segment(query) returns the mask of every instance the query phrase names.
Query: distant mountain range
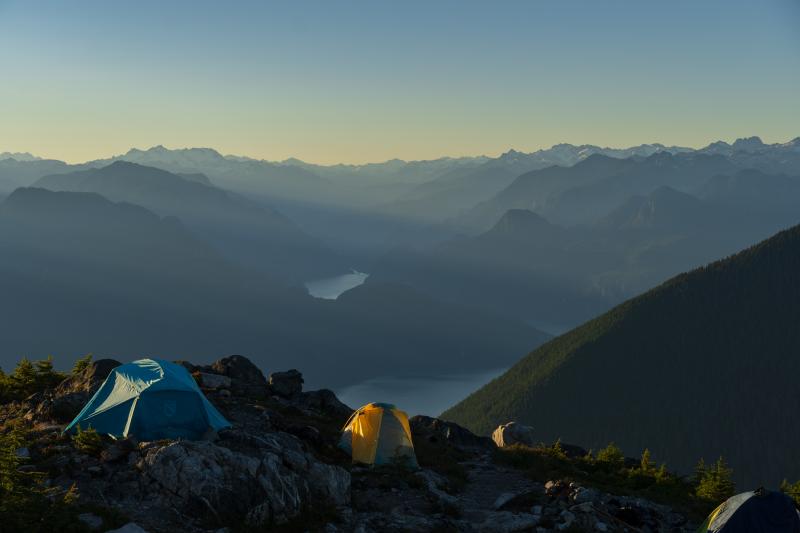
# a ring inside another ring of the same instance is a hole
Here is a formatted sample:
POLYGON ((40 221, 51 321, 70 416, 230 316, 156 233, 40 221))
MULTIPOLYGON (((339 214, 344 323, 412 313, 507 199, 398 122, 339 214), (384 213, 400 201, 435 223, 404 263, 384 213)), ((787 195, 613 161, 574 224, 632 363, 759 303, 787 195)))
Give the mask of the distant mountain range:
POLYGON ((644 145, 623 149, 603 148, 591 145, 574 146, 567 144, 560 144, 548 149, 539 150, 528 154, 511 150, 494 159, 490 159, 477 166, 454 169, 429 182, 420 185, 386 207, 388 212, 429 221, 438 221, 455 216, 479 202, 501 191, 511 183, 516 177, 528 172, 554 166, 572 166, 596 154, 622 159, 637 156, 648 156, 658 152, 680 153, 691 149, 675 147, 666 147, 660 144, 644 145))
MULTIPOLYGON (((649 156, 620 159, 594 153, 571 167, 553 166, 521 174, 498 193, 444 224, 455 236, 429 247, 396 247, 372 264, 370 282, 399 281, 448 300, 474 303, 540 324, 575 325, 679 273, 732 253, 800 221, 800 165, 787 167, 798 171, 797 175, 773 174, 747 167, 726 155, 699 151, 673 153, 663 149, 649 156)), ((789 161, 797 143, 787 143, 776 147, 771 159, 789 161)), ((757 146, 755 140, 744 145, 757 146)))
POLYGON ((605 215, 633 195, 645 195, 662 186, 667 186, 690 193, 713 175, 734 173, 742 168, 723 156, 693 153, 672 154, 667 152, 659 152, 644 158, 617 159, 601 155, 593 155, 570 167, 557 166, 522 174, 497 195, 473 208, 454 221, 455 225, 467 231, 478 231, 489 227, 509 209, 528 209, 538 212, 554 222, 567 225, 574 225, 591 222, 605 215))
POLYGON ((270 162, 224 155, 207 148, 170 150, 161 146, 78 165, 46 160, 0 159, 0 195, 31 184, 56 190, 98 192, 113 200, 139 204, 163 216, 177 216, 189 230, 237 265, 264 272, 285 286, 356 269, 371 273, 368 283, 402 283, 452 303, 482 306, 539 324, 574 325, 680 272, 733 252, 799 221, 795 207, 800 199, 800 139, 769 145, 753 137, 729 143, 717 142, 699 150, 654 144, 618 149, 563 144, 528 154, 512 150, 496 158, 451 158, 410 162, 393 160, 378 164, 320 166, 293 160, 270 162))
POLYGON ((11 159, 22 162, 27 162, 41 160, 41 158, 33 155, 27 152, 15 152, 17 153, 9 152, 0 152, 0 160, 11 159))
POLYGON ((674 278, 536 349, 504 374, 442 415, 484 434, 510 419, 532 425, 545 443, 561 437, 565 442, 580 442, 598 449, 613 440, 632 456, 647 448, 656 456, 687 473, 703 454, 708 462, 722 454, 733 467, 736 480, 746 486, 776 486, 784 476, 800 477, 796 454, 800 431, 794 421, 800 405, 794 379, 800 370, 800 328, 800 227, 794 227, 727 259, 674 278))
MULTIPOLYGON (((800 157, 800 137, 785 143, 765 144, 756 136, 729 143, 718 141, 700 149, 654 144, 644 144, 627 148, 611 148, 589 145, 562 144, 528 153, 511 150, 493 159, 485 156, 435 159, 426 161, 406 161, 395 159, 381 163, 324 165, 310 164, 294 158, 277 162, 232 155, 223 155, 211 148, 168 149, 160 145, 144 150, 134 148, 121 155, 74 165, 73 169, 105 166, 115 161, 121 160, 159 168, 176 173, 205 173, 220 186, 232 190, 274 199, 295 199, 318 202, 334 201, 346 205, 355 200, 363 206, 370 201, 377 205, 397 203, 396 210, 403 211, 402 205, 413 204, 413 198, 428 198, 428 194, 439 195, 444 188, 458 193, 471 183, 481 187, 486 185, 472 173, 487 175, 494 169, 499 174, 492 181, 497 184, 503 182, 502 174, 514 175, 510 179, 530 171, 555 166, 571 166, 596 154, 622 159, 647 157, 659 152, 716 154, 734 158, 746 166, 770 172, 793 173, 800 157)), ((30 154, 2 152, 0 161, 14 159, 19 162, 29 162, 41 159, 30 154)), ((442 219, 454 215, 448 212, 441 215, 442 219)), ((425 211, 408 205, 410 211, 425 211)), ((0 188, 3 174, 0 170, 0 188)))
POLYGON ((648 195, 633 195, 611 212, 591 224, 571 227, 556 225, 537 213, 523 209, 509 209, 490 230, 474 237, 454 239, 428 250, 396 249, 375 264, 368 282, 402 282, 447 300, 475 304, 540 324, 575 325, 642 291, 654 286, 675 274, 730 254, 781 229, 800 222, 800 215, 795 207, 800 201, 800 178, 769 177, 750 170, 732 176, 712 178, 701 199, 663 185, 648 195), (725 183, 738 191, 774 181, 776 189, 772 194, 762 190, 757 205, 752 205, 747 195, 720 188, 725 183))

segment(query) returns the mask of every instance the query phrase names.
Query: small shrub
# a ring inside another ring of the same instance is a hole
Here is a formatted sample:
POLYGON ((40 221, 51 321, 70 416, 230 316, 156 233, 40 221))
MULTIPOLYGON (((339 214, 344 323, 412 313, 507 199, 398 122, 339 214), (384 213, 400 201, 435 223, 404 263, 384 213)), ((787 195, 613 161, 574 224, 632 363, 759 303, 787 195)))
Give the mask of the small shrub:
POLYGON ((514 446, 498 449, 495 455, 495 461, 525 471, 532 478, 541 482, 553 479, 572 481, 613 494, 638 496, 668 505, 684 513, 693 520, 700 521, 717 505, 696 495, 696 483, 670 472, 664 464, 657 468, 649 450, 645 450, 638 465, 627 469, 620 449, 612 444, 594 455, 590 451, 582 457, 570 458, 563 454, 560 443, 551 446, 541 445, 534 447, 514 446))
POLYGON ((613 470, 617 470, 623 468, 624 464, 624 456, 620 448, 618 447, 612 442, 605 448, 597 452, 596 459, 596 463, 603 465, 613 470))
POLYGON ((19 362, 10 378, 13 391, 18 398, 23 398, 35 392, 36 388, 36 369, 32 363, 24 356, 19 362))
POLYGON ((551 450, 552 450, 551 455, 557 458, 566 460, 567 456, 562 447, 560 438, 552 445, 551 450))
POLYGON ((800 481, 795 482, 794 484, 790 484, 785 478, 780 485, 780 491, 786 494, 792 498, 797 506, 800 507, 800 481))
POLYGON ((66 376, 62 373, 55 370, 53 364, 53 360, 52 356, 48 356, 45 360, 40 360, 35 362, 35 387, 37 392, 56 387, 66 376))
POLYGON ((733 495, 735 491, 735 486, 732 480, 732 469, 729 468, 721 456, 712 466, 707 467, 702 459, 698 464, 695 470, 695 477, 697 485, 696 494, 699 498, 719 503, 733 495))
POLYGON ((656 468, 654 464, 651 459, 651 454, 649 449, 645 449, 642 453, 640 464, 640 469, 643 473, 648 474, 655 474, 656 468))
POLYGON ((74 365, 71 372, 73 376, 81 373, 87 368, 91 365, 92 359, 92 354, 87 354, 87 355, 77 360, 74 365))
POLYGON ((65 376, 54 369, 52 356, 32 363, 28 358, 22 357, 12 374, 7 374, 0 370, 0 402, 4 402, 23 399, 35 393, 55 387, 65 376))
POLYGON ((91 426, 86 430, 82 430, 78 425, 76 433, 73 437, 73 442, 77 450, 92 456, 99 456, 105 446, 102 436, 95 431, 91 426))

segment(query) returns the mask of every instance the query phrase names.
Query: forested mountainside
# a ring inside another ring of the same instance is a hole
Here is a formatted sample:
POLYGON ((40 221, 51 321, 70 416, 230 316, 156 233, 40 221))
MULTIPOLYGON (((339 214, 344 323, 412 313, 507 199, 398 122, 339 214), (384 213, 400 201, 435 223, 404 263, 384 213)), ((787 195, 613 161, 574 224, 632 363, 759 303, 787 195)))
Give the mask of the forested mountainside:
POLYGON ((708 460, 723 454, 730 461, 738 481, 747 485, 776 485, 782 477, 800 475, 795 452, 800 433, 795 420, 800 404, 795 383, 800 364, 796 355, 800 349, 800 227, 791 228, 731 257, 674 278, 534 350, 511 369, 442 415, 483 434, 504 420, 515 419, 534 426, 548 439, 560 438, 597 448, 612 439, 625 450, 637 450, 647 445, 656 455, 686 472, 702 454, 708 460))

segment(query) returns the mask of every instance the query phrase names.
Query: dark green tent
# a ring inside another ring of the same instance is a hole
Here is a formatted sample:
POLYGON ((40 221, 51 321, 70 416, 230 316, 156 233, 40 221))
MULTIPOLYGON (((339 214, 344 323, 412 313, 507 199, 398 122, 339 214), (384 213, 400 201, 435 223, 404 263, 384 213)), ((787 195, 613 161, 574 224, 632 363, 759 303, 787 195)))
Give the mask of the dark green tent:
POLYGON ((742 493, 734 496, 725 501, 712 512, 702 526, 698 529, 698 533, 800 533, 800 516, 792 499, 783 493, 759 489, 759 490, 742 493))

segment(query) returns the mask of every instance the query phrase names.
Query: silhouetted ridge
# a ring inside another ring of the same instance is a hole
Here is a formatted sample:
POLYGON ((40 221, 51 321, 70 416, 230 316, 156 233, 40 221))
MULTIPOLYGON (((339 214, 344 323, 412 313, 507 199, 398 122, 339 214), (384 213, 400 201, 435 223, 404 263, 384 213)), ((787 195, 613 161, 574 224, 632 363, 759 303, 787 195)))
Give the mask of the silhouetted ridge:
POLYGON ((50 215, 66 215, 79 216, 88 214, 92 216, 114 210, 148 218, 159 219, 155 214, 139 206, 123 202, 115 203, 96 193, 55 192, 37 187, 17 188, 0 204, 0 208, 5 212, 28 218, 40 217, 45 214, 50 215))
POLYGON ((247 267, 265 272, 289 285, 312 279, 336 275, 347 271, 347 264, 315 239, 305 233, 284 215, 266 206, 262 206, 230 192, 213 186, 205 175, 180 175, 157 168, 120 160, 100 168, 94 168, 70 173, 45 176, 36 182, 36 186, 54 190, 98 193, 114 201, 123 201, 143 206, 163 216, 175 216, 233 261, 247 267))

